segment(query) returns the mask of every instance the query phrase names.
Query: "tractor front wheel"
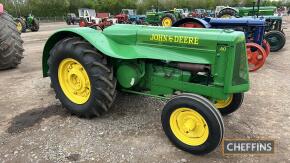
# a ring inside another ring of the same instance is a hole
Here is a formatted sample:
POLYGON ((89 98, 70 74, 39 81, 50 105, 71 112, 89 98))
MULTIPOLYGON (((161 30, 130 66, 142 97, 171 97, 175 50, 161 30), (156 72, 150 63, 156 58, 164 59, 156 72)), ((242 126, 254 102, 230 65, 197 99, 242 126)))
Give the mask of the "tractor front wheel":
POLYGON ((280 31, 272 31, 268 32, 265 36, 266 41, 267 40, 270 45, 271 49, 271 52, 276 52, 280 50, 284 47, 286 42, 286 38, 284 34, 280 31))
POLYGON ((175 15, 171 14, 172 13, 168 13, 164 15, 161 19, 161 23, 163 27, 170 27, 177 21, 175 15))
POLYGON ((265 51, 262 46, 259 45, 255 43, 247 43, 247 52, 249 67, 250 72, 252 72, 256 71, 262 67, 265 63, 266 61, 267 55, 265 51))
POLYGON ((219 100, 215 101, 215 107, 219 110, 222 115, 227 115, 232 113, 238 110, 242 104, 243 103, 244 95, 243 93, 236 93, 238 94, 233 94, 225 100, 219 100))
POLYGON ((116 81, 113 75, 113 68, 110 66, 106 57, 99 53, 87 42, 79 38, 66 38, 57 43, 50 52, 50 56, 48 61, 49 69, 49 75, 51 79, 51 84, 56 93, 56 97, 61 101, 62 105, 75 115, 82 117, 89 118, 99 116, 108 111, 114 100, 115 95, 116 81))
POLYGON ((179 148, 187 152, 198 155, 205 154, 209 153, 218 147, 221 142, 223 138, 224 132, 224 126, 223 121, 221 115, 217 109, 213 105, 210 101, 203 97, 197 95, 191 94, 183 94, 175 97, 168 102, 165 106, 163 110, 161 119, 163 128, 165 133, 171 142, 179 148))

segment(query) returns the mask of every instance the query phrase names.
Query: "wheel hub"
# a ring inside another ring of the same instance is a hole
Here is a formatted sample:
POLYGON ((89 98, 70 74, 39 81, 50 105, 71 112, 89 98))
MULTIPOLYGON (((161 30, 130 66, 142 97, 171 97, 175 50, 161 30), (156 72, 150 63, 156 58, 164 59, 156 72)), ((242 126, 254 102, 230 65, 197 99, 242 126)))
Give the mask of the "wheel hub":
POLYGON ((225 100, 217 100, 215 104, 215 107, 219 109, 222 109, 227 107, 232 103, 233 99, 233 95, 230 96, 230 97, 225 100))
POLYGON ((197 112, 191 109, 187 108, 179 108, 173 112, 170 118, 170 125, 171 129, 174 134, 178 139, 186 144, 194 146, 197 146, 203 144, 207 139, 209 135, 209 130, 206 122, 204 118, 197 112))
POLYGON ((162 24, 164 27, 171 27, 172 25, 172 20, 171 19, 166 17, 166 18, 163 19, 162 24))
POLYGON ((77 61, 69 58, 64 60, 60 63, 58 72, 59 82, 62 89, 65 95, 73 102, 77 104, 83 104, 89 100, 91 88, 90 83, 90 81, 87 73, 81 64, 77 61))

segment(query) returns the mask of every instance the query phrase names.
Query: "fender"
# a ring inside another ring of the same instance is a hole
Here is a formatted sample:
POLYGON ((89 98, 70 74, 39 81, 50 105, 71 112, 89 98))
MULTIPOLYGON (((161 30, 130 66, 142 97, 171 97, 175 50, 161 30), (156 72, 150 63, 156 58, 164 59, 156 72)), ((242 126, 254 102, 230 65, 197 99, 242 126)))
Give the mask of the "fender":
POLYGON ((207 30, 203 29, 173 28, 154 27, 131 25, 114 25, 107 28, 103 31, 99 31, 89 28, 72 28, 59 30, 49 38, 44 48, 42 63, 43 65, 43 76, 47 78, 48 66, 47 62, 51 50, 57 42, 68 37, 80 37, 87 41, 99 51, 103 54, 111 58, 127 60, 132 59, 151 59, 178 62, 191 63, 193 62, 199 64, 214 64, 216 57, 216 52, 218 44, 223 44, 234 45, 237 39, 244 35, 238 32, 227 33, 222 30, 216 29, 207 30), (186 37, 191 40, 186 42, 182 39, 186 37), (225 36, 223 40, 219 39, 221 35, 225 36), (169 38, 177 40, 172 40, 170 42, 169 38))
POLYGON ((4 9, 3 4, 0 4, 0 14, 3 14, 4 13, 4 9))
POLYGON ((211 28, 210 22, 209 24, 207 21, 206 21, 202 19, 196 18, 185 18, 183 19, 182 19, 176 22, 171 26, 175 27, 179 27, 182 23, 183 24, 187 22, 195 22, 202 25, 204 28, 211 28))

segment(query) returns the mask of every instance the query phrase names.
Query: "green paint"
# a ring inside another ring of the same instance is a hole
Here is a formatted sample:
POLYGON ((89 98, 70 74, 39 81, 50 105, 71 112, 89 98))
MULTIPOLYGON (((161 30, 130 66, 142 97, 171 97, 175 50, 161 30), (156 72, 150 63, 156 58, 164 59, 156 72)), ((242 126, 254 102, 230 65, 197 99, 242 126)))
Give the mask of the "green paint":
POLYGON ((215 99, 224 99, 233 93, 245 92, 249 89, 248 66, 246 57, 245 40, 244 33, 226 30, 214 29, 196 29, 155 27, 127 25, 115 25, 106 29, 102 32, 89 28, 77 28, 60 30, 50 37, 45 46, 43 56, 43 70, 44 76, 47 76, 48 67, 47 60, 49 57, 49 52, 58 41, 68 37, 81 37, 90 43, 103 54, 108 56, 114 67, 116 77, 118 81, 118 89, 154 96, 163 97, 167 97, 177 93, 194 93, 215 99), (211 67, 209 74, 194 74, 188 71, 179 69, 171 65, 182 62, 185 63, 207 65, 211 67))

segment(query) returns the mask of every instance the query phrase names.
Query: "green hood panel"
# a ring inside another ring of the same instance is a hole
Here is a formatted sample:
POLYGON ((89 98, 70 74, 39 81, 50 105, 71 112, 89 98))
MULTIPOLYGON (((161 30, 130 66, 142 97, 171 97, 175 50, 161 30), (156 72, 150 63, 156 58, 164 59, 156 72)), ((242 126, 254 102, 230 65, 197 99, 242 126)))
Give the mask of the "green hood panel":
POLYGON ((238 32, 215 29, 198 29, 176 28, 155 27, 131 25, 115 25, 105 29, 103 32, 88 28, 71 28, 59 30, 49 38, 45 46, 43 56, 43 68, 44 76, 47 76, 48 67, 47 60, 49 57, 49 52, 58 41, 68 37, 81 37, 91 43, 98 50, 109 57, 121 59, 151 59, 171 61, 205 64, 214 64, 217 53, 217 45, 234 46, 237 42, 244 41, 244 35, 242 32, 238 32))

